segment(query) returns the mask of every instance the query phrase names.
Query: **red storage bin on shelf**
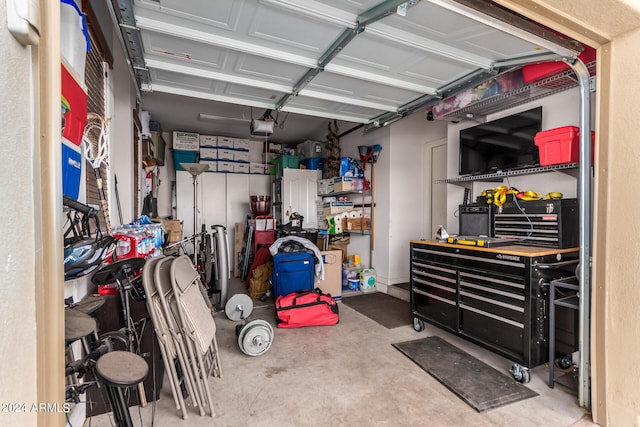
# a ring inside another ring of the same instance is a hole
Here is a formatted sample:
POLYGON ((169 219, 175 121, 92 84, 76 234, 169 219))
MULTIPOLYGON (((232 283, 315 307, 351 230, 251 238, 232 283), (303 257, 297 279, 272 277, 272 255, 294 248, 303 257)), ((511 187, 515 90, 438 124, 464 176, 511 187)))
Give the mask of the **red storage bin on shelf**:
MULTIPOLYGON (((570 68, 565 62, 559 61, 555 61, 553 62, 548 62, 536 64, 529 64, 522 67, 522 74, 524 83, 529 84, 535 81, 569 70, 570 68)), ((586 45, 584 50, 578 57, 583 63, 588 64, 596 60, 596 50, 586 45)))
POLYGON ((67 69, 63 64, 61 67, 61 78, 62 96, 66 101, 70 108, 70 110, 64 114, 64 127, 61 135, 77 146, 81 144, 87 117, 88 107, 88 100, 86 92, 67 69))
MULTIPOLYGON (((535 144, 539 149, 540 161, 541 166, 579 162, 580 158, 580 128, 573 126, 565 126, 536 133, 534 140, 535 144)), ((593 151, 594 133, 592 132, 591 136, 592 142, 592 153, 593 151)))

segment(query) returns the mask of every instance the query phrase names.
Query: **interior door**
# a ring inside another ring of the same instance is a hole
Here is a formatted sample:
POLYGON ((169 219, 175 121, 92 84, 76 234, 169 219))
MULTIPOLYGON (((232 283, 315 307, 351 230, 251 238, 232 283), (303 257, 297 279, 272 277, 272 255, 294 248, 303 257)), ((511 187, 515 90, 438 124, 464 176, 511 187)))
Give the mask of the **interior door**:
POLYGON ((283 224, 290 222, 289 218, 292 213, 296 212, 304 217, 303 228, 317 228, 317 209, 316 205, 317 193, 317 182, 321 177, 321 171, 317 170, 291 169, 284 169, 282 181, 282 196, 283 224))
POLYGON ((437 141, 425 143, 423 147, 423 186, 425 193, 423 199, 423 219, 422 238, 429 239, 434 238, 438 225, 447 225, 447 193, 446 184, 442 183, 435 184, 435 180, 446 179, 447 151, 447 143, 445 139, 437 141))

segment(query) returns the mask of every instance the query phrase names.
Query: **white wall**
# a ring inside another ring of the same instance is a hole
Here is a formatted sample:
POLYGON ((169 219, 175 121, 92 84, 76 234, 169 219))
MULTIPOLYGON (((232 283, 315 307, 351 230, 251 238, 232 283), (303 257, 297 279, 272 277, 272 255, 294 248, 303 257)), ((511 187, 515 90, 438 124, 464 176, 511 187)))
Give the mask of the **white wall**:
MULTIPOLYGON (((448 233, 458 233, 458 207, 463 200, 465 186, 472 188, 472 201, 484 190, 501 185, 507 185, 516 188, 521 191, 535 191, 544 194, 553 191, 562 192, 565 198, 575 198, 577 194, 577 179, 570 173, 555 171, 546 173, 508 177, 503 183, 489 182, 471 182, 464 185, 448 184, 447 192, 448 196, 448 204, 447 209, 450 213, 446 227, 448 233)), ((542 129, 545 130, 568 125, 579 126, 579 90, 575 88, 529 103, 487 116, 487 122, 539 106, 543 106, 543 114, 542 129)), ((452 123, 448 125, 448 153, 447 178, 458 178, 459 131, 478 124, 474 122, 464 121, 456 124, 452 123)))
MULTIPOLYGON (((374 248, 371 265, 376 269, 378 281, 383 284, 395 284, 409 281, 409 240, 421 237, 423 199, 424 195, 422 177, 423 163, 422 148, 425 143, 441 139, 446 136, 446 122, 428 122, 423 114, 416 113, 385 128, 379 129, 366 134, 355 132, 345 136, 340 140, 343 156, 359 158, 357 145, 381 145, 382 149, 375 167, 375 179, 374 248)), ((361 253, 365 264, 368 260, 368 238, 352 234, 348 253, 361 253)), ((371 169, 368 165, 367 176, 371 178, 371 169)))
MULTIPOLYGON (((390 128, 386 127, 364 134, 359 129, 341 138, 340 143, 342 156, 360 159, 357 145, 374 145, 378 144, 383 147, 375 166, 374 201, 376 206, 374 216, 374 248, 371 261, 369 257, 370 243, 369 237, 352 233, 348 250, 348 254, 360 254, 362 264, 366 266, 370 265, 377 270, 377 280, 381 281, 388 276, 389 255, 388 242, 389 229, 388 225, 389 217, 389 171, 391 162, 390 153, 390 128)), ((366 171, 367 178, 371 179, 371 168, 369 164, 366 171)), ((341 133, 349 129, 340 129, 341 133)))
MULTIPOLYGON (((134 169, 133 160, 134 156, 133 131, 133 111, 135 107, 135 90, 124 54, 120 48, 113 50, 114 62, 113 68, 109 73, 108 83, 109 87, 108 92, 112 95, 109 114, 111 119, 110 123, 109 196, 112 228, 119 224, 118 209, 115 194, 115 185, 114 174, 118 179, 118 190, 124 224, 135 220, 138 216, 134 209, 134 203, 139 194, 134 185, 134 169)), ((114 38, 113 45, 120 46, 114 38)))
POLYGON ((446 124, 439 121, 427 121, 425 115, 420 112, 406 118, 392 125, 391 130, 391 165, 389 177, 390 183, 389 251, 391 255, 389 262, 389 275, 387 283, 392 284, 402 283, 410 281, 409 270, 409 241, 413 239, 419 239, 422 234, 424 204, 422 199, 425 194, 424 186, 431 184, 423 182, 423 169, 430 166, 424 164, 423 149, 424 144, 446 138, 446 124))
MULTIPOLYGON (((2 330, 2 344, 0 348, 0 357, 2 376, 0 383, 0 402, 28 403, 37 402, 36 376, 37 368, 37 336, 34 268, 37 259, 43 255, 35 251, 36 237, 34 219, 34 198, 40 197, 36 184, 39 180, 36 167, 39 163, 36 134, 37 88, 33 53, 37 56, 37 51, 19 44, 6 29, 6 2, 0 2, 0 51, 0 81, 2 85, 2 102, 0 106, 0 128, 2 132, 2 142, 0 146, 0 197, 3 207, 1 215, 0 228, 5 244, 0 245, 0 258, 2 265, 0 272, 0 307, 2 330)), ((36 413, 5 413, 0 417, 3 425, 36 425, 36 413)))

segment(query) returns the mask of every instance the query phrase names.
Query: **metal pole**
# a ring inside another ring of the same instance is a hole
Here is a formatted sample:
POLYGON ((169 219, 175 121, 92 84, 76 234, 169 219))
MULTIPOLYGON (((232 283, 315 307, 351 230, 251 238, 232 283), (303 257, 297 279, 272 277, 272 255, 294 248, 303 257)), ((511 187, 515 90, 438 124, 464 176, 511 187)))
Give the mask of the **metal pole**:
POLYGON ((592 176, 591 167, 590 93, 589 84, 589 72, 584 63, 579 58, 574 61, 566 60, 575 72, 578 79, 580 90, 580 162, 578 187, 579 209, 580 239, 580 260, 578 272, 579 284, 579 360, 578 367, 579 381, 578 398, 580 406, 590 408, 591 404, 590 385, 590 313, 591 291, 591 240, 592 236, 591 215, 592 198, 591 181, 592 176))

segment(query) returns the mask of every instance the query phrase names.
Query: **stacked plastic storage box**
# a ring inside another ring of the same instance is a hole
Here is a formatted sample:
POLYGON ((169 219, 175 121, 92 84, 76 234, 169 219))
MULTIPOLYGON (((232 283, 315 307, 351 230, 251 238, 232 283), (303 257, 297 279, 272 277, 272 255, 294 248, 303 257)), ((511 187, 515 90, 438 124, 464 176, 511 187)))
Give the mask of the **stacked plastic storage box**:
POLYGON ((299 163, 301 168, 316 170, 324 170, 324 143, 315 141, 308 140, 296 146, 296 151, 300 159, 299 163))

